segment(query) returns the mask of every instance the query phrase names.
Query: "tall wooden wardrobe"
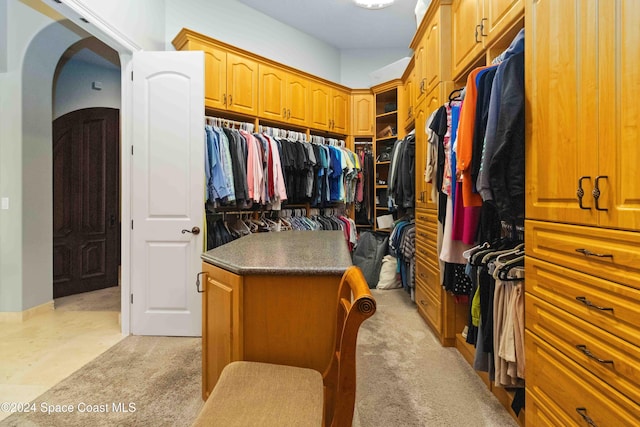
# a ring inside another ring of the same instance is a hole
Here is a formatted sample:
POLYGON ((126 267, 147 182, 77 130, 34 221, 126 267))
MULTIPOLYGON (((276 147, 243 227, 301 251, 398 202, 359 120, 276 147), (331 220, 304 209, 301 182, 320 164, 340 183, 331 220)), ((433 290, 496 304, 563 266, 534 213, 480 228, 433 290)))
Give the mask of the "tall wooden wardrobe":
POLYGON ((527 425, 631 426, 640 424, 640 182, 636 173, 640 159, 640 31, 640 2, 633 0, 526 0, 526 183, 527 187, 525 236, 526 248, 525 283, 526 415, 527 425))

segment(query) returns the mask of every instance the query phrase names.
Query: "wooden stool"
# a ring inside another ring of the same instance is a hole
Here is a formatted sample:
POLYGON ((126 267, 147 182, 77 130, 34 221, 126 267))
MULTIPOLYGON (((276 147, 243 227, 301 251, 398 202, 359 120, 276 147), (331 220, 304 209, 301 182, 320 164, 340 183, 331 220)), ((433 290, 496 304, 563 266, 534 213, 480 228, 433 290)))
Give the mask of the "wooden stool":
POLYGON ((336 309, 337 320, 334 356, 323 375, 312 369, 256 362, 240 361, 230 363, 224 368, 216 385, 195 421, 194 426, 246 427, 289 426, 351 426, 354 411, 356 382, 356 347, 358 331, 362 322, 375 313, 376 305, 361 270, 356 266, 348 268, 342 278, 339 288, 336 309))

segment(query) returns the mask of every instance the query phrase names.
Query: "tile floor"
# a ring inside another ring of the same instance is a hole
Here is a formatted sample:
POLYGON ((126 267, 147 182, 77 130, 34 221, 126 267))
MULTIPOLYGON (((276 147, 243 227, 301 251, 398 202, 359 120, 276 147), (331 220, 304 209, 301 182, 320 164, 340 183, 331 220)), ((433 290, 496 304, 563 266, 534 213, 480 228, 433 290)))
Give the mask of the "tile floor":
MULTIPOLYGON (((29 402, 123 339, 120 329, 118 312, 94 311, 69 311, 55 310, 50 312, 36 316, 21 323, 0 323, 0 402, 29 402)), ((0 420, 9 417, 9 413, 0 412, 0 420)))

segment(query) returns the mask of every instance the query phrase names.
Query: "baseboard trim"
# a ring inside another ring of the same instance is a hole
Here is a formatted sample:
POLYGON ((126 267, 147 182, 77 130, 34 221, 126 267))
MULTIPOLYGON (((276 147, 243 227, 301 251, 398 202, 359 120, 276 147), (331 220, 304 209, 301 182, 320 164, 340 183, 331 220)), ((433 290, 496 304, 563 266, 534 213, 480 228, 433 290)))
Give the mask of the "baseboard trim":
POLYGON ((20 312, 0 312, 0 323, 20 323, 41 314, 54 310, 54 300, 48 302, 28 309, 20 312))

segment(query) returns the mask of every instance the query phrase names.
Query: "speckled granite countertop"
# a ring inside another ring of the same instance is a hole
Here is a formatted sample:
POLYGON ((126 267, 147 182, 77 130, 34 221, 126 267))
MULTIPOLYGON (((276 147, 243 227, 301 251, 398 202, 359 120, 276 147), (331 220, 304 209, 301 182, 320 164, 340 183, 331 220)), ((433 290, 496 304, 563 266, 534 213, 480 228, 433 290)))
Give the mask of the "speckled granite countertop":
POLYGON ((201 257, 203 261, 239 275, 255 275, 259 274, 278 275, 342 275, 347 268, 352 265, 350 254, 342 231, 284 231, 252 234, 206 252, 201 257))

